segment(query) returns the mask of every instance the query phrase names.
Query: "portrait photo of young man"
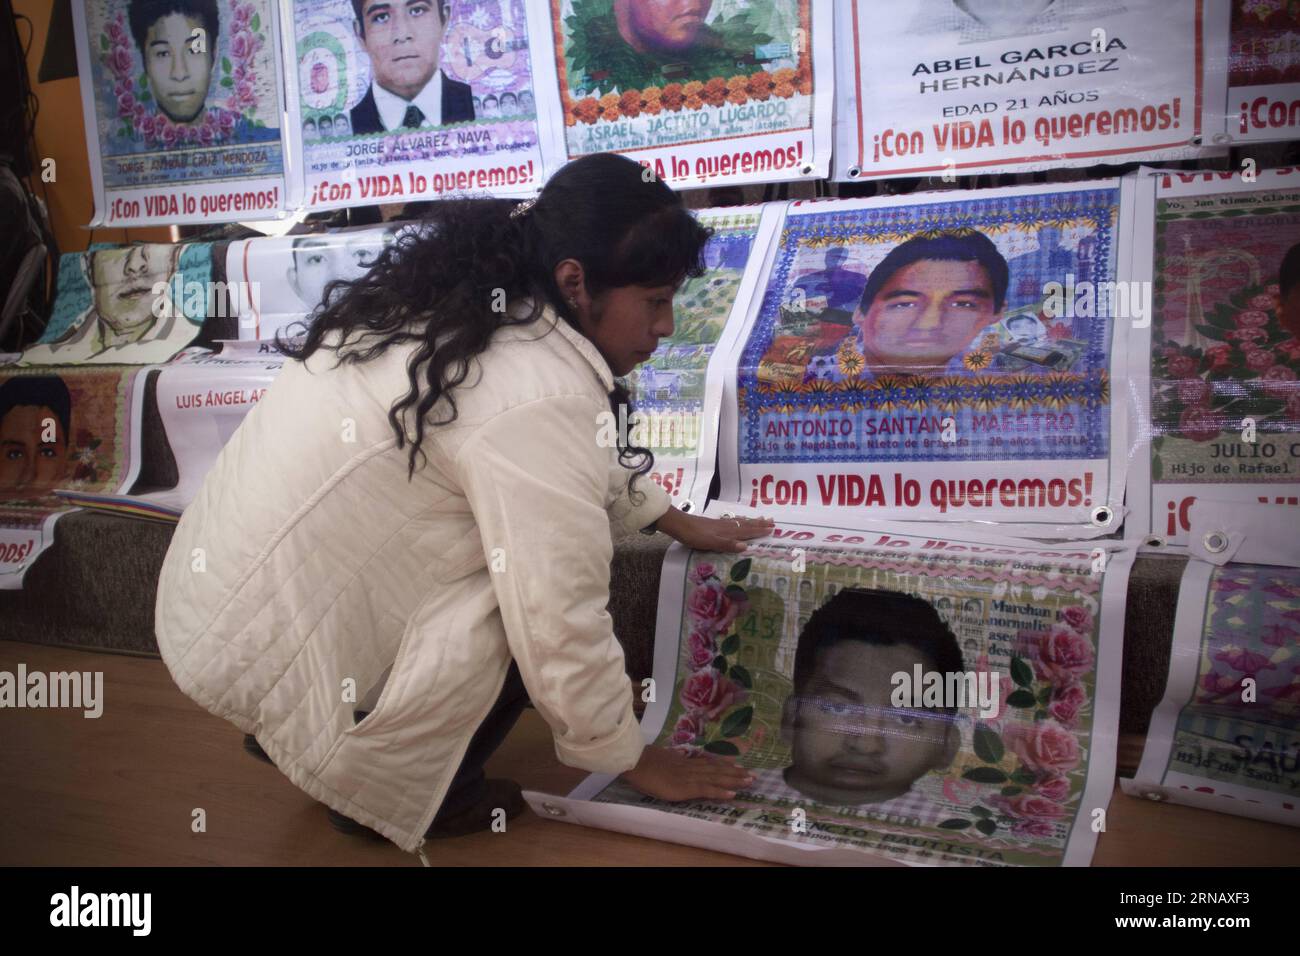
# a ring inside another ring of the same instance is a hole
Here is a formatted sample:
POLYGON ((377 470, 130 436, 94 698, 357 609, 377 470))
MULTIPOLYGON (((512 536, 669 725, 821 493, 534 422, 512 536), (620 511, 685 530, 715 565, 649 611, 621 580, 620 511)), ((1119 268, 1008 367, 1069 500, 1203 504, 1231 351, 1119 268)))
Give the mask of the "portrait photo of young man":
POLYGON ((355 35, 369 57, 372 79, 365 96, 350 110, 351 135, 360 135, 439 126, 475 120, 472 90, 468 84, 453 79, 440 69, 442 41, 449 16, 449 4, 438 0, 352 0, 355 35))

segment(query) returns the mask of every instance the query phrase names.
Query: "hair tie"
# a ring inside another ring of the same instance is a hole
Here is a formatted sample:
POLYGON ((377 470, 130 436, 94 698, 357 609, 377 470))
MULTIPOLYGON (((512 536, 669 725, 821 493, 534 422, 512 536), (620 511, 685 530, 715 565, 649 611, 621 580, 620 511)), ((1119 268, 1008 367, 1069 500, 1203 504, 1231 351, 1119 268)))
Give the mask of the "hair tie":
POLYGON ((537 197, 533 197, 518 204, 509 214, 510 218, 516 220, 527 214, 537 202, 537 197))

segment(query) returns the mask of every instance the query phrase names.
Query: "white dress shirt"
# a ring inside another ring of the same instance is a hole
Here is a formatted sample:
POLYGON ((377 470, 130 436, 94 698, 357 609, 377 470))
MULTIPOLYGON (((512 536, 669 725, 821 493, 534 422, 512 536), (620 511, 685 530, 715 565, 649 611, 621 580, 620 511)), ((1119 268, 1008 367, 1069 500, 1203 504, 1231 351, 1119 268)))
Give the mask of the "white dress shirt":
POLYGON ((424 116, 423 126, 442 126, 442 72, 438 69, 417 96, 410 101, 382 88, 376 83, 372 83, 372 89, 380 119, 386 131, 401 130, 408 107, 415 105, 424 116))

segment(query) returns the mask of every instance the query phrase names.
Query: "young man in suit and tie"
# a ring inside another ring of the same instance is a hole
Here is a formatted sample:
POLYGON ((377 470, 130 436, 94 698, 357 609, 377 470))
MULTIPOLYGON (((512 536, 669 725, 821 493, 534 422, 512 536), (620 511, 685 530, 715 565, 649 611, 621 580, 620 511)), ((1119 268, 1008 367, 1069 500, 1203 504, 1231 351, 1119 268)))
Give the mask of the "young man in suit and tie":
POLYGON ((441 0, 352 0, 355 16, 354 28, 371 61, 372 83, 365 96, 350 110, 352 133, 358 135, 471 121, 475 118, 470 85, 453 80, 439 69, 441 43, 450 7, 441 0))

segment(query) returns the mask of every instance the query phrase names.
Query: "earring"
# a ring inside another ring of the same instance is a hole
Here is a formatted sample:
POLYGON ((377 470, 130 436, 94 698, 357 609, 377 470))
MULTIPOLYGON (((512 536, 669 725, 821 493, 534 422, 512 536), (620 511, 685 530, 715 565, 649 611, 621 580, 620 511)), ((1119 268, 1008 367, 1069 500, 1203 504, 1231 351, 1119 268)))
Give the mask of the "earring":
POLYGON ((576 297, 570 296, 567 301, 571 308, 576 311, 578 307, 576 297))

